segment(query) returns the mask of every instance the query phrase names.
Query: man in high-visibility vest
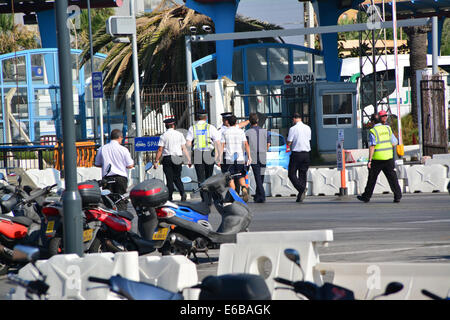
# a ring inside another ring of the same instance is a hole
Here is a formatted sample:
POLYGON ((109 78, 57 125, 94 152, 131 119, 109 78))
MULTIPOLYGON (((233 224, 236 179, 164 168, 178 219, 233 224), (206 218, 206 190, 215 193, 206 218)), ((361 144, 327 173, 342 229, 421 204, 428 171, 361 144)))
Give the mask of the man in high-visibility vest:
POLYGON ((367 183, 363 194, 357 196, 357 199, 364 202, 369 202, 376 184, 379 173, 383 171, 389 183, 391 189, 394 194, 394 202, 399 203, 402 196, 401 189, 399 185, 397 176, 394 170, 395 166, 393 145, 399 144, 389 125, 386 124, 387 118, 387 112, 383 110, 378 113, 378 121, 370 131, 369 142, 369 159, 368 164, 369 174, 367 183))
MULTIPOLYGON (((220 138, 219 134, 216 128, 207 122, 207 112, 204 110, 197 113, 198 120, 194 125, 189 128, 186 138, 187 144, 188 147, 192 146, 193 152, 193 162, 197 176, 197 180, 199 184, 203 182, 213 174, 215 159, 218 158, 218 154, 220 138)), ((202 200, 210 204, 213 202, 206 191, 200 191, 202 200)))

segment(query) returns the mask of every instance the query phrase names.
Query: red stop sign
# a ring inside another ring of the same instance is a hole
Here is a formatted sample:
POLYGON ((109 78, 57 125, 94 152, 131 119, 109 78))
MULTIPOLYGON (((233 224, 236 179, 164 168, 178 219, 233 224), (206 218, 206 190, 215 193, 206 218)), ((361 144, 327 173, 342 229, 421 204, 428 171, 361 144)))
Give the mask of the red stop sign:
POLYGON ((292 82, 292 78, 291 75, 286 75, 284 79, 284 83, 286 84, 290 84, 292 82))

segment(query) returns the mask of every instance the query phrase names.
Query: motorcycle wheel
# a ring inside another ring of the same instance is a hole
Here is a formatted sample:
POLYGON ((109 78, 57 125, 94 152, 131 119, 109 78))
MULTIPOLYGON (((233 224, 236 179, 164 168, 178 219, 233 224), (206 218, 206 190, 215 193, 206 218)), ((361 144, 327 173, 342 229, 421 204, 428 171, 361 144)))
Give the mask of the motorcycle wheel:
POLYGON ((103 252, 103 248, 102 242, 99 238, 95 238, 88 250, 89 253, 99 253, 103 252))
POLYGON ((54 237, 49 241, 48 252, 49 257, 51 257, 58 254, 62 252, 62 238, 58 237, 54 237))

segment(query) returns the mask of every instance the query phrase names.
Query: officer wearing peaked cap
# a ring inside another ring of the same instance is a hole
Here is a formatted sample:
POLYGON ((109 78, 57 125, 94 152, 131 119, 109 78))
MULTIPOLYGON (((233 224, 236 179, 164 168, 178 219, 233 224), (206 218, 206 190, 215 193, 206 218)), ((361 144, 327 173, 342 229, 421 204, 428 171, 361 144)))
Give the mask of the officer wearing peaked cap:
POLYGON ((173 117, 169 117, 163 121, 167 130, 159 139, 157 155, 156 155, 154 167, 157 168, 159 160, 162 157, 161 163, 163 167, 163 171, 165 175, 169 192, 169 200, 172 200, 172 195, 174 191, 174 183, 180 193, 182 201, 185 201, 187 197, 184 188, 181 177, 183 158, 183 153, 186 157, 190 166, 190 157, 186 148, 186 141, 183 134, 180 132, 175 130, 176 119, 173 117))

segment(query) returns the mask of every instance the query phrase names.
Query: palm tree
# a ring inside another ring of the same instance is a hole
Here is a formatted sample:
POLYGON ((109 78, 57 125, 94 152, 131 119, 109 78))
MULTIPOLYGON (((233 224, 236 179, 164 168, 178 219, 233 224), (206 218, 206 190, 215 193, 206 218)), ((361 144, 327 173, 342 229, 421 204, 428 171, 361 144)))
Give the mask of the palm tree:
POLYGON ((408 46, 410 50, 410 68, 411 90, 411 113, 414 123, 417 124, 418 122, 417 107, 417 99, 416 76, 416 70, 425 69, 427 66, 427 34, 430 30, 430 26, 418 26, 414 27, 409 27, 405 28, 405 32, 408 37, 408 46))
MULTIPOLYGON (((184 39, 185 35, 190 35, 190 26, 196 26, 197 30, 202 30, 202 25, 209 25, 214 33, 214 23, 210 18, 182 5, 167 0, 162 2, 160 6, 151 13, 144 13, 136 19, 139 71, 143 73, 142 86, 169 83, 186 82, 185 51, 185 44, 184 39), (167 3, 172 4, 167 9, 167 3)), ((110 50, 107 57, 100 68, 104 73, 104 88, 105 94, 112 93, 115 88, 119 88, 119 96, 121 96, 129 89, 133 82, 132 72, 131 43, 115 43, 110 50)), ((238 16, 236 20, 235 31, 254 31, 276 29, 281 29, 281 27, 247 18, 238 16)), ((215 52, 215 44, 211 42, 193 43, 192 56, 193 61, 215 52)), ((102 27, 93 37, 93 49, 95 53, 110 45, 113 39, 102 27)), ((235 41, 236 46, 246 43, 257 42, 277 42, 273 38, 257 40, 235 41)), ((88 48, 85 48, 81 56, 83 65, 90 57, 88 48)))
POLYGON ((0 54, 3 54, 22 50, 38 48, 39 47, 38 34, 30 30, 26 27, 17 25, 14 24, 14 16, 11 14, 0 14, 0 54))

